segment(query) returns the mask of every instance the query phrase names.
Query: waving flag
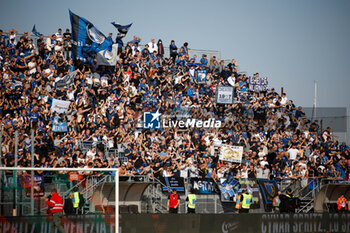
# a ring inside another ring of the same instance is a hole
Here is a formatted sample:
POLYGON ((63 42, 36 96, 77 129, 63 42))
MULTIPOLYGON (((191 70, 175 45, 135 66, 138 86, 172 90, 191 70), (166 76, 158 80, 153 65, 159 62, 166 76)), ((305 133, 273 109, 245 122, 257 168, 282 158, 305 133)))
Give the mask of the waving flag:
POLYGON ((117 54, 118 54, 118 46, 117 44, 113 44, 112 46, 112 50, 110 52, 108 49, 98 52, 96 56, 98 66, 102 65, 107 66, 115 66, 119 58, 117 54))
POLYGON ((79 59, 83 60, 94 55, 94 54, 106 49, 111 51, 112 42, 106 39, 105 35, 101 32, 90 22, 84 18, 77 15, 69 11, 72 30, 72 51, 74 59, 79 59))
POLYGON ((35 36, 40 37, 42 34, 37 31, 35 26, 34 24, 32 31, 32 32, 35 36))
POLYGON ((56 89, 65 88, 69 88, 72 83, 73 85, 73 83, 75 80, 77 74, 77 70, 74 71, 68 74, 61 78, 61 80, 59 80, 56 84, 56 89))
POLYGON ((132 23, 128 25, 123 26, 115 22, 111 22, 112 25, 116 27, 119 32, 123 34, 127 34, 128 31, 132 24, 132 23))

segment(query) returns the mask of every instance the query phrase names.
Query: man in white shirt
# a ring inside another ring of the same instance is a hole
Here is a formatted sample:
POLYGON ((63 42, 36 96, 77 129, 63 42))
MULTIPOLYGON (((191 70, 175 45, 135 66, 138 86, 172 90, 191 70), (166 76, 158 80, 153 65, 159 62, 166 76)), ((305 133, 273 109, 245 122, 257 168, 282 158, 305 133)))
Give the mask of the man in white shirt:
POLYGON ((260 163, 259 162, 255 168, 256 178, 258 179, 262 179, 263 177, 263 170, 260 163))
POLYGON ((46 40, 45 47, 46 48, 50 51, 52 51, 52 47, 54 46, 52 43, 52 36, 50 35, 49 34, 46 40))
POLYGON ((36 61, 34 56, 28 64, 29 72, 29 74, 33 74, 36 73, 36 61))
POLYGON ((155 40, 156 39, 152 38, 150 43, 148 43, 149 48, 148 49, 151 54, 155 51, 158 53, 158 47, 156 43, 155 44, 155 40))
POLYGON ((269 177, 270 171, 267 166, 264 166, 262 175, 263 179, 271 179, 269 177))
POLYGON ((106 88, 108 85, 108 78, 105 73, 100 79, 101 83, 102 86, 104 84, 106 88))
POLYGON ((56 40, 62 42, 63 42, 63 35, 62 30, 63 29, 59 28, 57 33, 55 33, 56 37, 56 40))
POLYGON ((86 155, 87 159, 91 159, 93 161, 95 158, 96 152, 96 148, 94 147, 92 147, 91 150, 88 151, 86 155))
POLYGON ((291 147, 288 151, 289 156, 289 160, 296 160, 297 156, 299 152, 299 151, 300 150, 296 149, 296 145, 294 143, 292 147, 292 149, 291 147))
POLYGON ((287 98, 285 93, 282 93, 281 101, 281 105, 283 106, 287 104, 288 100, 288 98, 287 98))
POLYGON ((141 52, 141 48, 139 47, 138 43, 134 43, 136 44, 132 45, 131 50, 132 48, 132 54, 133 56, 136 54, 136 50, 137 51, 141 52))

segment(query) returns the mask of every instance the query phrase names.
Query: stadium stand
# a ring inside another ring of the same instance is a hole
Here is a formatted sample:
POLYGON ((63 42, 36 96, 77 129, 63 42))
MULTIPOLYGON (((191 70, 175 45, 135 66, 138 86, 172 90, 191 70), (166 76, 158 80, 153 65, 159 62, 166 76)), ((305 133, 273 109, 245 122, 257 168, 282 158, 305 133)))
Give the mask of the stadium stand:
MULTIPOLYGON (((208 178, 220 184, 222 179, 266 179, 281 182, 292 179, 301 181, 301 188, 312 185, 309 180, 328 179, 345 181, 349 179, 350 150, 348 145, 337 141, 330 128, 322 129, 320 123, 306 118, 302 108, 296 106, 286 93, 279 93, 273 89, 254 89, 246 74, 239 73, 237 60, 225 62, 213 56, 194 57, 186 46, 181 46, 168 57, 164 57, 156 51, 151 54, 145 47, 139 48, 131 41, 122 49, 116 67, 98 66, 95 58, 90 62, 73 61, 70 52, 70 32, 64 33, 61 39, 56 34, 34 40, 26 33, 18 38, 14 29, 9 32, 0 31, 0 83, 1 89, 0 110, 2 131, 1 154, 1 166, 15 166, 15 132, 18 131, 18 167, 31 167, 31 130, 34 130, 34 167, 120 167, 119 176, 145 176, 151 180, 159 180, 163 177, 208 178), (150 129, 143 128, 144 112, 156 112, 175 120, 181 114, 188 118, 207 120, 213 118, 222 123, 220 128, 198 127, 174 127, 150 129), (219 160, 219 146, 223 145, 244 146, 242 164, 219 160), (233 104, 221 104, 216 101, 218 87, 232 87, 234 91, 233 104), (63 79, 74 72, 73 83, 67 88, 60 88, 63 79), (53 108, 53 102, 68 102, 67 110, 62 114, 58 108, 53 108)), ((107 175, 99 174, 70 173, 64 175, 75 181, 85 177, 107 175)), ((121 206, 121 212, 140 212, 139 206, 121 206)), ((50 175, 46 172, 36 172, 35 175, 50 175)), ((98 206, 102 211, 110 213, 102 206, 98 206)), ((23 178, 31 173, 22 173, 23 178)), ((58 176, 54 182, 60 182, 58 176)), ((257 72, 253 77, 260 77, 257 72)))

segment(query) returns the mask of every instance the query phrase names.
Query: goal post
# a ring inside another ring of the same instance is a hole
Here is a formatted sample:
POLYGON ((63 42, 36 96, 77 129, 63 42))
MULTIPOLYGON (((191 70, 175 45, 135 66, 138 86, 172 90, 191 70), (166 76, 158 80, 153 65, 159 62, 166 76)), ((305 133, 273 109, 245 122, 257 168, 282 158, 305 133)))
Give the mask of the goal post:
POLYGON ((51 168, 31 167, 0 167, 0 171, 50 171, 54 172, 61 171, 66 171, 71 172, 78 171, 82 171, 89 172, 87 171, 98 172, 106 172, 110 171, 111 172, 115 172, 115 233, 119 233, 119 169, 117 168, 51 168))

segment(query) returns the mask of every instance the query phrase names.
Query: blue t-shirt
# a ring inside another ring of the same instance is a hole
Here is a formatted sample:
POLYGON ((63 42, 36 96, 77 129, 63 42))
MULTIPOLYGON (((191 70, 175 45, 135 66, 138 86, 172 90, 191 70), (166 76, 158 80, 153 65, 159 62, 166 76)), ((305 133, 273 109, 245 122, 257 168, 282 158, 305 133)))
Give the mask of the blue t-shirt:
POLYGON ((31 121, 36 123, 38 120, 39 116, 39 112, 31 112, 29 116, 30 116, 31 121))

